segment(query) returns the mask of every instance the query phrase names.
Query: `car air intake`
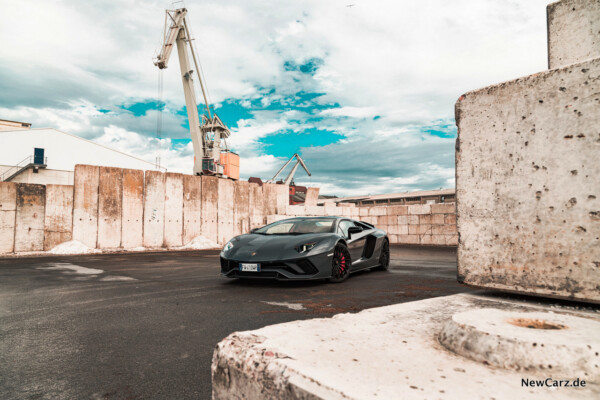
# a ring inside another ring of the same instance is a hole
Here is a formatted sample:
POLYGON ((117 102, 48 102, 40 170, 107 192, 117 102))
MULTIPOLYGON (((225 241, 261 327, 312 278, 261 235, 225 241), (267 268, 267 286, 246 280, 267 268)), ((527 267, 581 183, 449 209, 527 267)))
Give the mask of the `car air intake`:
POLYGON ((309 275, 313 275, 317 273, 318 271, 316 267, 312 264, 312 262, 307 259, 301 259, 303 260, 299 260, 296 264, 302 269, 305 274, 309 275))

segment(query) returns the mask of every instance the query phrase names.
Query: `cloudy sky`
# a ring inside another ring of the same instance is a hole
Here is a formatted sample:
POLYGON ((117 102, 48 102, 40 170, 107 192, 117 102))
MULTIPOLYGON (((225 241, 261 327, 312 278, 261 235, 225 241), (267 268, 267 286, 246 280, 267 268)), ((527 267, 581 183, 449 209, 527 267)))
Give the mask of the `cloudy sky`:
MULTIPOLYGON (((229 146, 241 156, 241 177, 257 176, 267 180, 295 152, 301 153, 313 175, 309 177, 299 169, 295 183, 321 187, 321 193, 339 195, 368 194, 454 187, 454 102, 466 91, 547 69, 545 0, 420 0, 314 0, 298 1, 204 0, 185 2, 213 108, 232 130, 229 146)), ((102 143, 153 162, 158 154, 168 170, 191 173, 193 157, 176 52, 163 74, 163 97, 158 96, 159 70, 151 63, 161 44, 165 8, 181 7, 182 3, 148 0, 2 1, 3 19, 0 29, 0 118, 31 122, 36 127, 52 127, 102 143), (157 113, 162 113, 162 132, 157 133, 157 113)))

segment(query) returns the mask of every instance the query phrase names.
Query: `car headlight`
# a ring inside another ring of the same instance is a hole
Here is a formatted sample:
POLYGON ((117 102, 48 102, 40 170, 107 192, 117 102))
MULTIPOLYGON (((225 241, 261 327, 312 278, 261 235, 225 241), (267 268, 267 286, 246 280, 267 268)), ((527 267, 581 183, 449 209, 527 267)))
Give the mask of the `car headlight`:
POLYGON ((303 253, 307 252, 313 249, 317 243, 315 242, 310 242, 312 243, 307 243, 300 245, 296 246, 296 248, 295 248, 298 252, 303 253))
POLYGON ((228 251, 234 247, 233 243, 231 242, 233 241, 230 241, 224 246, 223 251, 224 252, 228 251))

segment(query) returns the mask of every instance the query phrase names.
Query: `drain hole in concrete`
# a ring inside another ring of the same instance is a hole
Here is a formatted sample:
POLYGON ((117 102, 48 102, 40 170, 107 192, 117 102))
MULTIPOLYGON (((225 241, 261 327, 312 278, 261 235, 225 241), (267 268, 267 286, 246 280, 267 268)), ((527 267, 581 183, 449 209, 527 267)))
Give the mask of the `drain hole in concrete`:
POLYGON ((561 324, 549 322, 545 320, 540 319, 518 318, 511 318, 506 321, 511 324, 516 326, 534 329, 557 330, 564 329, 568 327, 561 324))

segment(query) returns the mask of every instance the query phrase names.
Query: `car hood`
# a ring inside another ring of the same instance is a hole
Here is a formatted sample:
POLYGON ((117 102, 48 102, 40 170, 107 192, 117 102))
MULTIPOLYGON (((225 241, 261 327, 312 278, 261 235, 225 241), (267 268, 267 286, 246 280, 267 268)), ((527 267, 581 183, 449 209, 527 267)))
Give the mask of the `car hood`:
POLYGON ((333 235, 332 233, 319 233, 318 234, 284 235, 245 234, 232 239, 234 247, 224 254, 228 259, 244 261, 266 261, 292 259, 302 257, 302 254, 298 252, 295 248, 300 245, 313 242, 320 242, 333 235))

